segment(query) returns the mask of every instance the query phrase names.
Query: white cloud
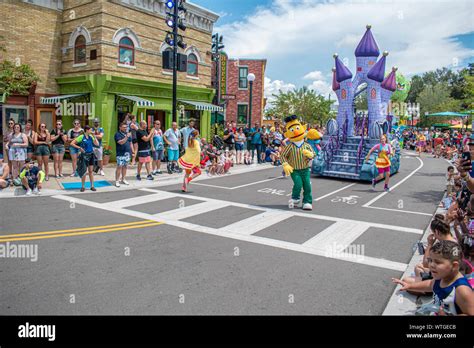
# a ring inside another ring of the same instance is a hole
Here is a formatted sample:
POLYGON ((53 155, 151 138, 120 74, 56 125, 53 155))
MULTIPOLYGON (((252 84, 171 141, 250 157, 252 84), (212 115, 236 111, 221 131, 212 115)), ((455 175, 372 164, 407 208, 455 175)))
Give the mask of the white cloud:
POLYGON ((308 80, 319 80, 324 79, 323 74, 321 71, 317 70, 309 73, 304 76, 303 79, 308 80))
MULTIPOLYGON (((474 56, 474 50, 464 47, 450 37, 473 32, 472 15, 473 8, 472 0, 447 1, 403 0, 378 1, 374 0, 362 1, 328 1, 274 0, 271 6, 264 8, 260 7, 256 9, 254 14, 240 21, 216 27, 216 30, 225 35, 227 52, 233 57, 267 58, 269 67, 273 64, 278 64, 278 69, 285 70, 296 62, 294 58, 302 55, 314 57, 314 65, 309 68, 325 72, 332 63, 332 52, 342 51, 340 57, 349 59, 349 67, 354 72, 355 59, 353 53, 357 44, 365 31, 365 25, 369 22, 372 26, 372 31, 381 51, 386 50, 391 51, 387 61, 388 67, 396 64, 405 75, 420 73, 444 66, 448 66, 474 56)), ((295 83, 302 77, 294 76, 291 80, 295 83)), ((287 71, 285 76, 286 80, 291 72, 287 71)), ((320 82, 314 85, 322 87, 320 82)))
POLYGON ((295 85, 291 83, 284 83, 286 82, 280 80, 276 80, 272 81, 270 78, 266 77, 264 79, 264 97, 267 98, 267 106, 269 107, 272 101, 276 99, 273 95, 277 95, 280 94, 280 91, 285 93, 291 90, 297 89, 295 85))
MULTIPOLYGON (((312 90, 313 90, 319 94, 320 94, 327 98, 330 93, 333 93, 332 89, 332 85, 327 82, 328 81, 320 80, 315 80, 307 87, 312 90)), ((332 99, 336 98, 336 97, 335 93, 333 96, 331 96, 332 99)))

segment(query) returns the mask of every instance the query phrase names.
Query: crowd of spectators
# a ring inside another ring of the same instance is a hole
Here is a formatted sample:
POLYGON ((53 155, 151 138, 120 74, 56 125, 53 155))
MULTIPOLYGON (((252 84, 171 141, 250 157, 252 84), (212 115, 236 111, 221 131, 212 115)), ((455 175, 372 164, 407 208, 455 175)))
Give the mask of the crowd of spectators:
MULTIPOLYGON (((446 180, 445 195, 440 205, 443 212, 436 214, 430 225, 431 232, 428 236, 426 244, 419 242, 418 247, 419 253, 423 255, 423 260, 415 266, 412 276, 401 279, 393 279, 393 281, 402 285, 401 290, 423 297, 431 296, 433 300, 417 308, 417 314, 426 315, 474 315, 474 294, 472 290, 474 283, 473 265, 474 249, 474 194, 474 172, 473 168, 474 150, 474 137, 468 132, 464 135, 458 132, 435 132, 431 131, 425 136, 427 144, 424 151, 432 153, 434 157, 443 157, 452 161, 454 165, 448 165, 446 172, 446 180), (451 154, 444 149, 453 147, 451 154)), ((413 142, 417 140, 421 132, 414 132, 405 135, 408 139, 405 143, 406 147, 413 149, 413 142)))

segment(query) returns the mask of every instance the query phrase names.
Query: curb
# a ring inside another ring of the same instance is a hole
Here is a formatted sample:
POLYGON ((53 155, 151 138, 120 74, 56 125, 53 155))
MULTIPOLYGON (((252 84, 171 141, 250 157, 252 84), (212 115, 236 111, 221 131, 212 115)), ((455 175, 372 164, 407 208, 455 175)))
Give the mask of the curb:
MULTIPOLYGON (((406 291, 400 292, 401 285, 397 284, 382 314, 382 315, 403 316, 415 315, 415 312, 420 305, 426 303, 428 298, 431 300, 431 297, 425 296, 418 296, 407 293, 406 291)), ((414 275, 414 267, 423 260, 423 255, 420 255, 416 249, 414 254, 407 267, 404 273, 400 279, 414 275)), ((427 238, 430 233, 430 224, 436 214, 441 213, 446 213, 446 209, 438 207, 434 213, 421 239, 423 243, 427 244, 427 238)), ((443 199, 446 198, 444 194, 443 199)))
MULTIPOLYGON (((182 183, 183 178, 183 174, 176 174, 170 175, 164 173, 162 177, 155 177, 155 181, 151 181, 144 180, 140 183, 131 181, 129 186, 122 186, 118 188, 113 185, 101 188, 97 191, 98 193, 105 192, 112 192, 134 190, 144 188, 152 188, 182 183)), ((0 191, 0 199, 6 198, 39 197, 44 197, 56 195, 68 195, 81 194, 78 189, 69 191, 62 189, 43 189, 40 196, 31 195, 33 196, 26 196, 24 191, 20 186, 4 192, 0 191)), ((266 163, 260 165, 254 164, 232 170, 232 172, 228 174, 217 176, 208 176, 204 174, 194 180, 197 182, 212 179, 230 177, 235 175, 258 171, 273 168, 278 168, 266 163)), ((104 178, 102 179, 109 182, 114 182, 114 180, 108 180, 104 178)), ((90 193, 89 189, 83 193, 90 193)))

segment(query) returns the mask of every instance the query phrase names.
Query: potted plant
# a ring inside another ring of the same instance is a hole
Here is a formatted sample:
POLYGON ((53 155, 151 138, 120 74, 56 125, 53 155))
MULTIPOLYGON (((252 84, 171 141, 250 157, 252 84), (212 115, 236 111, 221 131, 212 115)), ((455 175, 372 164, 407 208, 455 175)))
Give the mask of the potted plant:
POLYGON ((103 149, 103 164, 104 166, 108 165, 109 161, 110 161, 110 157, 112 153, 110 146, 104 146, 103 149))

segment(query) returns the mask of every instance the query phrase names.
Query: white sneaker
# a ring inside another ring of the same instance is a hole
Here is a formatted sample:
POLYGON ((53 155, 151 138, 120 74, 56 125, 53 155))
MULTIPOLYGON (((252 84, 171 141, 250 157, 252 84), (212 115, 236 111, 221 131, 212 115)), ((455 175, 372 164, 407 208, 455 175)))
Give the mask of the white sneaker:
POLYGON ((289 202, 289 208, 292 209, 295 207, 299 207, 300 203, 300 200, 298 200, 290 199, 289 202))
POLYGON ((129 185, 129 182, 124 179, 124 180, 121 181, 121 183, 125 185, 129 185))
POLYGON ((105 176, 105 174, 103 170, 101 169, 99 173, 100 173, 101 176, 105 176))
POLYGON ((115 184, 116 187, 120 187, 120 182, 118 181, 116 181, 115 184))
POLYGON ((303 203, 303 208, 301 209, 306 210, 312 210, 312 204, 310 203, 305 203, 304 205, 303 203))
POLYGON ((32 190, 31 189, 27 189, 26 194, 27 196, 31 196, 32 192, 32 190))
POLYGON ((39 193, 39 191, 37 187, 36 186, 33 190, 33 194, 38 195, 39 193))
POLYGON ((71 177, 75 177, 75 173, 73 173, 69 176, 71 177))

